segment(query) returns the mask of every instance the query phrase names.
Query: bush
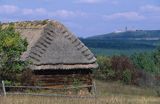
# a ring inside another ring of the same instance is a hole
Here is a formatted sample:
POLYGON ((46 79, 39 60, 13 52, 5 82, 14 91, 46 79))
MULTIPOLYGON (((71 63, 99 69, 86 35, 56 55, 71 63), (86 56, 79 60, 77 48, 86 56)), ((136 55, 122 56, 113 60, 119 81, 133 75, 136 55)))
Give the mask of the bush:
POLYGON ((116 81, 117 80, 122 80, 123 81, 124 74, 128 73, 126 74, 130 74, 131 78, 132 76, 135 68, 134 65, 133 66, 132 62, 128 57, 124 56, 113 56, 111 60, 111 66, 112 70, 114 70, 116 78, 115 76, 116 81))
POLYGON ((128 84, 130 84, 134 78, 133 79, 135 69, 133 68, 135 68, 133 64, 132 63, 132 62, 128 57, 124 56, 118 56, 108 57, 104 56, 100 56, 96 59, 98 60, 99 68, 94 72, 96 77, 97 78, 105 80, 110 80, 114 81, 116 80, 120 80, 125 83, 128 84))
POLYGON ((20 81, 22 85, 27 86, 35 85, 36 83, 36 79, 34 77, 33 73, 31 69, 27 69, 26 71, 25 69, 21 75, 21 77, 20 81))
POLYGON ((132 73, 128 70, 124 70, 126 71, 123 71, 122 80, 125 84, 131 84, 132 77, 132 73))
POLYGON ((98 56, 97 59, 99 66, 99 68, 94 71, 94 77, 99 78, 97 79, 109 80, 113 79, 115 77, 115 73, 113 69, 112 71, 111 64, 111 59, 109 57, 105 56, 98 56))
POLYGON ((106 70, 106 79, 110 79, 110 80, 115 78, 115 73, 117 72, 113 71, 115 70, 110 69, 106 70))

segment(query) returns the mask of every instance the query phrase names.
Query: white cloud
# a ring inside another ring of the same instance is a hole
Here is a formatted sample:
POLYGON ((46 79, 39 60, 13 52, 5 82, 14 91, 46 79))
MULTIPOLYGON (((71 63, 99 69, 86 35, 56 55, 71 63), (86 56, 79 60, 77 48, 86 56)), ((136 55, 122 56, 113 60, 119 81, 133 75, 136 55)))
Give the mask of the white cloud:
POLYGON ((34 13, 33 10, 34 9, 23 9, 22 12, 23 15, 29 15, 34 13))
POLYGON ((105 0, 78 0, 75 2, 79 3, 83 3, 92 4, 103 2, 105 0))
POLYGON ((38 8, 34 9, 22 9, 21 11, 23 15, 43 15, 48 14, 47 10, 43 8, 38 8))
POLYGON ((37 8, 33 9, 27 8, 20 8, 14 5, 0 5, 0 14, 6 15, 4 14, 10 15, 14 14, 19 15, 44 15, 49 13, 46 9, 42 8, 37 8))
POLYGON ((36 8, 35 11, 35 13, 39 14, 43 14, 43 15, 48 13, 48 11, 46 9, 42 8, 36 8))
POLYGON ((146 5, 141 7, 140 6, 140 10, 146 12, 160 12, 160 6, 152 5, 146 5))
POLYGON ((116 5, 120 3, 119 2, 118 0, 76 0, 75 3, 80 3, 87 4, 91 4, 104 3, 116 5))
POLYGON ((145 18, 144 16, 139 14, 140 13, 134 12, 122 12, 120 13, 115 13, 110 15, 106 15, 103 17, 107 20, 111 20, 120 19, 135 20, 141 20, 145 18))
POLYGON ((58 10, 52 14, 55 16, 62 17, 66 18, 64 17, 71 17, 75 16, 75 13, 72 11, 62 10, 58 10))
POLYGON ((5 16, 12 17, 13 17, 13 13, 15 18, 18 17, 34 17, 34 18, 39 16, 39 18, 41 17, 50 18, 54 17, 64 19, 76 18, 81 17, 86 17, 88 14, 84 12, 80 11, 73 11, 62 9, 63 10, 48 11, 47 9, 43 8, 20 8, 14 5, 0 5, 0 13, 1 17, 7 17, 5 16))
POLYGON ((117 5, 119 4, 119 1, 111 1, 112 4, 117 5))
POLYGON ((83 12, 79 11, 72 11, 66 10, 62 9, 64 10, 58 10, 49 14, 52 16, 54 16, 64 18, 76 17, 81 16, 79 17, 83 17, 87 16, 87 14, 83 12))
POLYGON ((12 14, 18 11, 19 9, 19 8, 13 5, 0 5, 0 13, 4 14, 2 13, 7 14, 12 14))

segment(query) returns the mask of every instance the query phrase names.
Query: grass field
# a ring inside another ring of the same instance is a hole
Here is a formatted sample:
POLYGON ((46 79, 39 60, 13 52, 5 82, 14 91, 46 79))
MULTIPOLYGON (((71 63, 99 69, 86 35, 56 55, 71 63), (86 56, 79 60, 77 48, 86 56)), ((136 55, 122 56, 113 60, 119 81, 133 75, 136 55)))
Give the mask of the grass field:
POLYGON ((60 98, 43 97, 24 96, 14 96, 0 97, 0 104, 96 104, 94 103, 101 104, 160 104, 160 98, 156 97, 151 97, 135 96, 120 96, 116 95, 118 96, 111 96, 101 97, 97 99, 97 101, 96 103, 94 99, 76 99, 60 98))
POLYGON ((126 85, 124 85, 118 82, 108 82, 96 81, 97 87, 97 99, 95 103, 95 99, 91 99, 87 98, 83 99, 69 98, 60 98, 50 97, 26 96, 12 96, 12 95, 4 97, 1 96, 0 99, 0 104, 96 104, 94 103, 99 104, 160 104, 160 97, 158 97, 154 89, 146 88, 142 88, 134 86, 126 85))

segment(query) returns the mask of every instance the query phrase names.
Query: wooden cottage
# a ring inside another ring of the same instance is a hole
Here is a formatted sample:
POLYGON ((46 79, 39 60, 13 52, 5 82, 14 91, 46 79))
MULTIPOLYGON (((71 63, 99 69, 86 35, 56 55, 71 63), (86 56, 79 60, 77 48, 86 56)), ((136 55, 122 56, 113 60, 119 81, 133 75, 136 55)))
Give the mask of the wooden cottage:
POLYGON ((30 67, 34 74, 34 76, 37 82, 41 84, 46 86, 63 85, 71 85, 75 82, 78 82, 82 84, 92 84, 92 69, 97 68, 96 58, 95 58, 93 54, 81 41, 62 24, 56 21, 52 20, 43 20, 45 21, 20 22, 16 22, 15 25, 16 30, 20 32, 23 37, 27 38, 27 40, 29 44, 27 50, 22 56, 22 57, 25 61, 27 59, 31 60, 32 64, 30 67))

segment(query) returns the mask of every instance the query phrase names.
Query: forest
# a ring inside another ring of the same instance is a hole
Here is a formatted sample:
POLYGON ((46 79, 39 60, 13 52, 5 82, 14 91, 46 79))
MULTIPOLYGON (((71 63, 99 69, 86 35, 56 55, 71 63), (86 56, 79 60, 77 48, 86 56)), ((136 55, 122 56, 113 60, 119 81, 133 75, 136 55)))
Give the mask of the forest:
POLYGON ((136 52, 150 52, 152 51, 160 45, 160 40, 159 42, 160 36, 160 31, 158 30, 138 30, 134 31, 128 31, 117 33, 110 33, 102 35, 100 35, 84 38, 80 38, 82 42, 84 42, 88 47, 92 49, 93 52, 97 55, 108 55, 106 56, 118 55, 116 54, 120 55, 122 54, 130 56, 136 52))

